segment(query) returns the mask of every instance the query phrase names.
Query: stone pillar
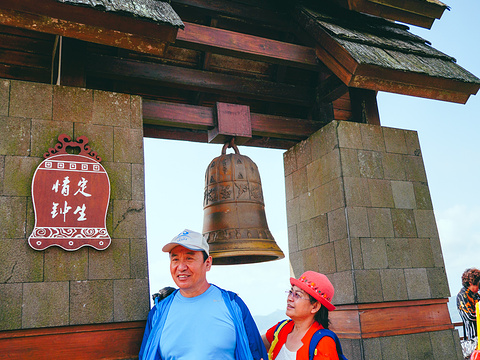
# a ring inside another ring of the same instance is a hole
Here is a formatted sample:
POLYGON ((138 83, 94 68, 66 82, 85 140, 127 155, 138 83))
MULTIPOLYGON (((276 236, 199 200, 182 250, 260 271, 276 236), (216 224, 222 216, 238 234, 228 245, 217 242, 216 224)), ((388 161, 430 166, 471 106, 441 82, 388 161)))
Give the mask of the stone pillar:
MULTIPOLYGON (((86 89, 0 79, 0 310, 0 334, 5 330, 15 330, 91 324, 109 324, 111 330, 116 327, 110 324, 145 320, 149 309, 149 297, 145 218, 142 105, 140 97, 86 89), (35 223, 31 195, 31 183, 35 169, 43 160, 43 154, 57 143, 60 133, 68 134, 73 140, 82 135, 88 136, 90 146, 102 159, 102 164, 108 173, 111 185, 111 193, 106 225, 113 242, 105 251, 99 251, 87 246, 71 253, 55 246, 39 252, 33 249, 26 243, 35 223)), ((142 341, 143 325, 139 323, 134 342, 142 341)), ((9 340, 0 336, 0 347, 5 349, 9 340)), ((41 355, 29 353, 31 358, 41 359, 41 355)), ((89 331, 97 335, 91 326, 89 331)))
POLYGON ((447 306, 449 291, 443 258, 418 139, 416 132, 358 123, 333 121, 309 138, 287 151, 284 156, 290 260, 294 276, 299 276, 303 271, 312 270, 326 274, 335 286, 334 304, 338 307, 331 315, 332 328, 340 336, 347 357, 354 359, 462 359, 458 334, 451 323, 447 306))

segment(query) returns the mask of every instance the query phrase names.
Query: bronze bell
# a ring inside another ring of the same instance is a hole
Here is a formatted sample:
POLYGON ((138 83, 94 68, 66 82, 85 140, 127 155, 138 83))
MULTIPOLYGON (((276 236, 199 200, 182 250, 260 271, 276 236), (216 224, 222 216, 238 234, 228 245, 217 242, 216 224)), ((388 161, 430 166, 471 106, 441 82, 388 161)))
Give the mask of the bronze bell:
POLYGON ((284 254, 278 246, 268 228, 266 216, 260 177, 257 166, 249 157, 241 155, 233 141, 224 145, 221 156, 214 158, 210 163, 205 173, 204 216, 203 233, 206 237, 210 247, 210 254, 213 258, 213 264, 218 265, 243 264, 269 261, 283 258, 284 254), (227 147, 232 147, 236 154, 226 154, 227 147))

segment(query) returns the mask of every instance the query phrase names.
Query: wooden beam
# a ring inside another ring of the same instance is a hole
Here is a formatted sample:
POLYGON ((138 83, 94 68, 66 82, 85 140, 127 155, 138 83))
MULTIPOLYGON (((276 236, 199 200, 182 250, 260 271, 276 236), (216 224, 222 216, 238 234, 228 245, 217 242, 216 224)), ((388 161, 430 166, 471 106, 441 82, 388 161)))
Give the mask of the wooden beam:
POLYGON ((360 89, 356 88, 350 88, 349 91, 351 102, 351 106, 353 118, 353 121, 361 123, 365 123, 375 125, 380 125, 380 118, 379 114, 377 101, 376 97, 377 93, 373 90, 360 89))
MULTIPOLYGON (((89 42, 131 50, 156 55, 162 55, 165 53, 167 42, 160 34, 165 31, 165 37, 169 39, 176 34, 177 29, 165 27, 165 30, 159 29, 149 34, 149 37, 129 32, 124 32, 100 26, 86 24, 83 22, 76 22, 39 14, 35 14, 4 8, 0 4, 0 24, 13 27, 68 37, 89 42), (158 33, 158 37, 154 36, 158 33)), ((124 17, 118 21, 122 23, 133 23, 138 20, 132 19, 127 22, 124 17)), ((38 9, 42 9, 42 6, 37 5, 38 9)))
POLYGON ((183 47, 204 51, 213 52, 221 54, 280 64, 316 71, 320 71, 321 67, 317 59, 314 48, 254 36, 192 23, 185 23, 185 28, 178 31, 177 36, 176 44, 183 47))
MULTIPOLYGON (((143 114, 144 124, 151 125, 174 128, 181 128, 205 132, 205 142, 207 142, 206 131, 213 128, 215 125, 213 108, 198 106, 178 104, 149 100, 143 100, 143 114)), ((288 139, 297 142, 307 138, 321 127, 323 123, 303 119, 289 118, 264 114, 251 113, 252 136, 268 138, 288 139)))
POLYGON ((225 95, 226 94, 270 101, 308 106, 313 102, 314 90, 308 87, 277 83, 234 76, 166 65, 118 58, 110 56, 96 55, 91 55, 87 61, 87 73, 91 73, 101 77, 121 80, 132 79, 149 84, 164 85, 185 89, 225 95))

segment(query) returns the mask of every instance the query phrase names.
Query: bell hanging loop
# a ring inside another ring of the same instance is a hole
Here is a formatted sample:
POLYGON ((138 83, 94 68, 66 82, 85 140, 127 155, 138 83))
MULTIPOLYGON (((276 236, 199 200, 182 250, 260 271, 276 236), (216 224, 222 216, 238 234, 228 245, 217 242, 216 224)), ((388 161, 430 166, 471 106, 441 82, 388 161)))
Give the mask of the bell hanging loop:
POLYGON ((242 264, 264 262, 284 258, 284 254, 278 246, 268 228, 260 177, 257 166, 249 157, 241 155, 233 139, 223 145, 222 154, 211 161, 205 173, 204 214, 203 233, 209 244, 214 265, 242 264), (227 148, 233 148, 235 154, 226 154, 227 148))

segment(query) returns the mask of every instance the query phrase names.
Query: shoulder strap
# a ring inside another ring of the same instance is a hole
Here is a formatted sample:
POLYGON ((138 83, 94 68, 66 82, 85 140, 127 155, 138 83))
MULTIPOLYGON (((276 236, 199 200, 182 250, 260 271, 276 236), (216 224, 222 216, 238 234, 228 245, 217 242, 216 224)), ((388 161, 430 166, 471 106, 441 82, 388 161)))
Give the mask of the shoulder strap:
POLYGON ((324 336, 328 336, 330 337, 335 341, 336 345, 337 352, 340 360, 347 360, 343 354, 342 348, 338 337, 333 331, 326 329, 320 329, 315 332, 310 341, 309 348, 309 360, 313 360, 314 355, 316 355, 316 348, 319 342, 324 336))
POLYGON ((291 320, 285 319, 277 324, 277 325, 274 332, 274 338, 270 346, 270 348, 268 352, 268 356, 269 360, 272 360, 273 356, 273 351, 275 348, 278 342, 278 336, 282 328, 291 320))

